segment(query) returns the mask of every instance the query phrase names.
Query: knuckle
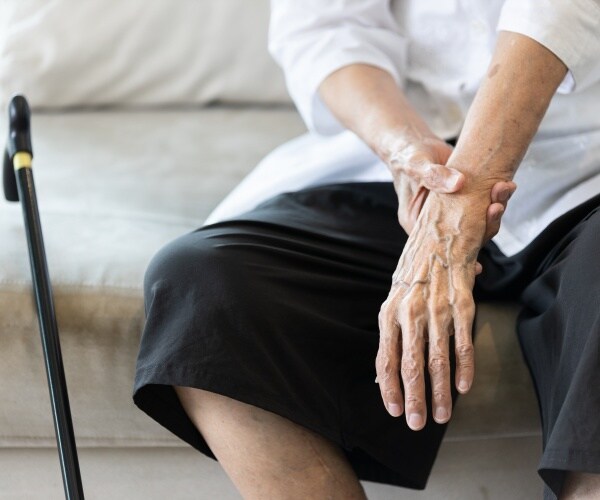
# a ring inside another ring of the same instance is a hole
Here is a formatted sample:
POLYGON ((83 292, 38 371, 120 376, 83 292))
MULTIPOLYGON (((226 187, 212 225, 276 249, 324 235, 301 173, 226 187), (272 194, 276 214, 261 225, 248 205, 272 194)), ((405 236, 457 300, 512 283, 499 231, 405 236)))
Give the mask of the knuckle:
POLYGON ((410 359, 402 360, 401 368, 401 372, 402 378, 406 384, 413 384, 417 382, 421 371, 420 364, 416 360, 408 358, 410 359))
POLYGON ((432 395, 433 399, 436 403, 441 403, 445 402, 448 398, 448 393, 444 391, 436 390, 437 391, 433 391, 432 395))
POLYGON ((414 370, 418 371, 420 367, 420 363, 414 357, 410 356, 405 356, 402 360, 402 369, 407 370, 414 370))
POLYGON ((472 299, 468 299, 468 300, 465 306, 465 310, 467 314, 469 317, 473 317, 475 314, 476 307, 474 302, 472 299))
POLYGON ((464 314, 471 314, 475 309, 475 304, 472 296, 465 294, 456 301, 456 307, 464 314))
POLYGON ((436 355, 431 357, 430 358, 428 364, 428 368, 431 375, 436 375, 445 373, 449 367, 449 363, 448 359, 441 355, 436 355))
POLYGON ((386 400, 389 401, 397 401, 401 398, 397 390, 391 389, 387 389, 383 391, 383 395, 386 400))
POLYGON ((472 343, 465 343, 456 345, 456 354, 459 361, 463 366, 472 360, 474 355, 474 348, 472 343))
POLYGON ((434 317, 441 318, 445 316, 446 314, 448 309, 448 305, 442 302, 436 301, 435 303, 431 305, 430 310, 431 308, 431 313, 434 317))
POLYGON ((409 320, 413 320, 419 317, 423 314, 424 310, 424 306, 422 302, 414 298, 412 294, 405 297, 402 302, 402 310, 406 315, 409 320))
POLYGON ((396 370, 397 366, 397 361, 387 354, 379 354, 376 359, 376 368, 377 374, 381 376, 384 381, 396 370))
POLYGON ((379 315, 380 317, 385 314, 389 310, 390 306, 390 300, 388 297, 381 305, 379 311, 379 315))
POLYGON ((405 369, 405 368, 401 370, 401 372, 402 378, 406 386, 413 386, 417 384, 419 375, 419 371, 414 369, 405 369))
POLYGON ((415 394, 410 393, 412 394, 407 394, 405 398, 405 407, 411 410, 420 409, 423 405, 423 399, 415 394))

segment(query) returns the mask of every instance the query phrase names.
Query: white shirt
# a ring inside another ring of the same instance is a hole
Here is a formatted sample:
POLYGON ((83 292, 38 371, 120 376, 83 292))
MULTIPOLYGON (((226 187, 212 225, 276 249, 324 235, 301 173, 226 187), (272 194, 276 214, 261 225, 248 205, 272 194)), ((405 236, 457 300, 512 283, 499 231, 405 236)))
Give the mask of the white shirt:
POLYGON ((569 71, 557 92, 514 179, 518 187, 503 218, 502 227, 494 241, 506 255, 513 255, 522 249, 554 219, 600 192, 600 0, 329 0, 270 0, 272 9, 269 36, 269 50, 284 71, 289 92, 310 132, 275 149, 223 201, 206 220, 207 224, 234 217, 276 194, 325 183, 363 181, 391 181, 391 175, 385 164, 354 134, 343 127, 318 96, 318 87, 330 73, 348 64, 367 63, 388 71, 434 132, 445 139, 457 136, 491 58, 498 30, 511 31, 528 36, 548 48, 565 63, 569 71))

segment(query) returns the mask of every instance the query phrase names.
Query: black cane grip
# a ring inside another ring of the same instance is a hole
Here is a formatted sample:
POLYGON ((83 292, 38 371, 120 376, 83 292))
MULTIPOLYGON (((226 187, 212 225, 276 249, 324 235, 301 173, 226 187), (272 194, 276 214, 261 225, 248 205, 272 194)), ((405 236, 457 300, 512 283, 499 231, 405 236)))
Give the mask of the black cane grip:
POLYGON ((17 152, 26 152, 33 156, 30 128, 31 118, 30 109, 27 100, 22 95, 16 95, 11 100, 9 106, 9 134, 7 148, 8 155, 12 159, 17 152))
POLYGON ((16 153, 23 152, 32 155, 32 148, 30 127, 31 121, 30 109, 26 99, 20 95, 16 95, 10 101, 8 110, 9 118, 9 129, 7 145, 4 151, 3 166, 3 187, 5 198, 9 201, 19 201, 18 191, 15 172, 13 166, 13 159, 16 153))
POLYGON ((15 173, 12 162, 7 150, 5 148, 4 152, 3 171, 3 184, 4 194, 7 201, 18 202, 19 198, 17 185, 15 173))

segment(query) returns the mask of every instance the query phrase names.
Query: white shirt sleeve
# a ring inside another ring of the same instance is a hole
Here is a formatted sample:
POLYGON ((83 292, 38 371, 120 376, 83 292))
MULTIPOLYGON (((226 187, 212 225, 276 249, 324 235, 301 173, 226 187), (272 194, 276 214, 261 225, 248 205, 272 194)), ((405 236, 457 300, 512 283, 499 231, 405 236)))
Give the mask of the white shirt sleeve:
POLYGON ((402 84, 401 76, 406 63, 406 41, 400 34, 390 8, 390 0, 271 0, 271 14, 269 30, 269 52, 283 69, 288 90, 309 130, 325 135, 332 135, 345 130, 319 97, 318 87, 326 77, 339 68, 356 63, 363 63, 373 65, 389 72, 398 84, 402 84))
POLYGON ((558 90, 559 93, 569 93, 575 90, 580 90, 600 81, 600 0, 507 0, 503 6, 498 25, 498 30, 516 32, 532 38, 553 52, 567 67, 569 71, 558 90))

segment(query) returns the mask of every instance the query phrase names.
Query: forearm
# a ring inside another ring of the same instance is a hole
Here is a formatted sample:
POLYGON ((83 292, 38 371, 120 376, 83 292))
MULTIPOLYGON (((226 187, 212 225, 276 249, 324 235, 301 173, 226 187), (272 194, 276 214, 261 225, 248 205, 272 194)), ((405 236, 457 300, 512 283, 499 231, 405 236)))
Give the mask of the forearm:
POLYGON ((467 179, 463 192, 480 189, 489 190, 495 182, 512 178, 541 122, 553 95, 566 74, 567 68, 552 52, 530 38, 512 32, 500 32, 491 63, 468 114, 464 127, 449 163, 466 175, 467 179))
MULTIPOLYGON (((391 171, 399 201, 398 220, 406 232, 410 233, 429 190, 445 193, 456 192, 462 188, 464 177, 457 169, 447 168, 446 164, 453 148, 435 135, 407 99, 390 74, 379 68, 364 64, 354 64, 342 68, 330 75, 321 85, 319 91, 324 102, 345 127, 353 131, 378 154, 391 171)), ((488 214, 487 239, 496 233, 499 226, 499 211, 514 188, 512 183, 499 183, 492 194, 488 214), (502 201, 497 199, 502 192, 509 193, 502 201)))
POLYGON ((376 362, 377 376, 383 401, 391 415, 398 416, 405 410, 408 426, 416 431, 424 427, 427 416, 425 366, 429 369, 432 399, 431 406, 435 420, 440 424, 448 421, 452 406, 450 385, 451 369, 450 356, 456 359, 455 386, 463 394, 471 387, 474 375, 474 353, 472 331, 475 309, 472 292, 475 281, 477 255, 485 239, 485 215, 495 186, 512 178, 541 122, 552 97, 567 71, 565 65, 545 48, 528 38, 512 33, 501 33, 489 70, 470 109, 458 143, 446 164, 465 173, 466 181, 461 190, 451 194, 432 193, 428 196, 404 249, 394 276, 389 296, 383 304, 379 315, 380 343, 376 362), (454 353, 450 352, 449 335, 455 335, 454 353), (427 366, 424 353, 428 350, 427 366))
POLYGON ((409 102, 390 74, 379 68, 364 64, 352 64, 335 71, 324 80, 319 89, 319 94, 330 110, 343 125, 358 135, 384 162, 389 163, 391 154, 399 149, 403 141, 408 143, 416 137, 433 137, 434 135, 426 124, 409 102))

